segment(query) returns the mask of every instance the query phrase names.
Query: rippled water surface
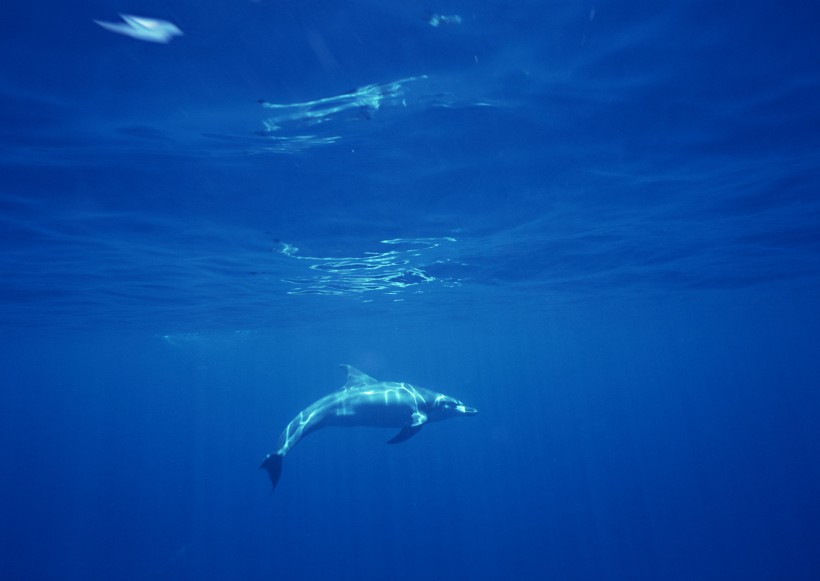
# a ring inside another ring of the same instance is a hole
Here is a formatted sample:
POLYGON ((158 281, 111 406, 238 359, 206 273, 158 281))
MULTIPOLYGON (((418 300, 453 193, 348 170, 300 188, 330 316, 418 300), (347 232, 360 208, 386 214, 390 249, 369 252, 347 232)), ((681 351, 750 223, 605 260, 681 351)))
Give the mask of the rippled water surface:
MULTIPOLYGON (((302 308, 293 295, 312 292, 367 301, 386 296, 425 309, 428 291, 443 285, 450 290, 436 299, 457 308, 466 292, 489 300, 583 300, 784 285, 812 292, 818 281, 817 51, 798 14, 692 3, 675 7, 619 6, 496 4, 443 14, 405 7, 290 5, 240 1, 202 10, 184 2, 159 12, 185 33, 162 44, 114 34, 91 22, 113 12, 102 4, 90 13, 59 7, 25 28, 4 24, 2 203, 2 319, 6 324, 67 325, 79 317, 100 322, 225 328, 274 325, 277 311, 302 308), (247 306, 205 321, 201 313, 225 311, 226 301, 247 306), (45 70, 13 58, 22 45, 45 70), (384 242, 398 238, 416 249, 386 248, 384 242)), ((322 307, 344 309, 349 299, 335 297, 322 307)))

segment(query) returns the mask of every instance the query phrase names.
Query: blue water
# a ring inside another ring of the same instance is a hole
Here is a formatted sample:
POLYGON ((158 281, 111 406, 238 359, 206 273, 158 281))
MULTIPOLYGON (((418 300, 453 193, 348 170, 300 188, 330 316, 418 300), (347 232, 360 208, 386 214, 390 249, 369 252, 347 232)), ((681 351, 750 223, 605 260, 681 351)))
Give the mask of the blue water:
POLYGON ((820 41, 814 3, 684 2, 357 2, 246 0, 101 2, 4 5, 0 29, 0 573, 2 579, 321 579, 812 580, 820 578, 820 41), (276 491, 257 466, 298 410, 345 383, 340 363, 349 363, 380 379, 402 381, 448 393, 479 409, 479 415, 430 425, 404 444, 385 446, 395 429, 329 429, 310 435, 288 456, 276 491), (120 13, 167 21, 184 33, 158 42, 117 33, 93 22, 123 23, 120 13))

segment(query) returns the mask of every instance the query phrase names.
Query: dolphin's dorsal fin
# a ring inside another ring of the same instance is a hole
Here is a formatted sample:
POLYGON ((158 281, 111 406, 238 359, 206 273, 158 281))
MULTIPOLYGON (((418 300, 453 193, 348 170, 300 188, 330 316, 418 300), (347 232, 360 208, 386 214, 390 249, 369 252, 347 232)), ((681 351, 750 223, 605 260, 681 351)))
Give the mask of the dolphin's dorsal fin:
POLYGON ((345 384, 341 390, 345 390, 356 387, 361 387, 378 383, 377 380, 350 365, 344 364, 340 366, 347 370, 347 379, 345 384))

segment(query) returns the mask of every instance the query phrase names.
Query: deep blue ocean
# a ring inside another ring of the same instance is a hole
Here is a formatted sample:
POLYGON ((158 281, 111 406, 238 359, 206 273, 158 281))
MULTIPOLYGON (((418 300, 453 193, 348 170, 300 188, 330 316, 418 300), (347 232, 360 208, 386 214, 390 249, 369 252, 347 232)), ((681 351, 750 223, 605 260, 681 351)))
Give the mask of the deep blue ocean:
POLYGON ((11 580, 729 580, 820 580, 820 16, 816 2, 518 0, 514 1, 126 0, 11 2, 3 4, 0 31, 0 578, 11 580), (310 435, 288 456, 275 491, 259 464, 296 413, 346 382, 339 364, 350 364, 379 379, 408 382, 459 398, 480 413, 427 426, 406 443, 386 445, 395 428, 329 428, 310 435))

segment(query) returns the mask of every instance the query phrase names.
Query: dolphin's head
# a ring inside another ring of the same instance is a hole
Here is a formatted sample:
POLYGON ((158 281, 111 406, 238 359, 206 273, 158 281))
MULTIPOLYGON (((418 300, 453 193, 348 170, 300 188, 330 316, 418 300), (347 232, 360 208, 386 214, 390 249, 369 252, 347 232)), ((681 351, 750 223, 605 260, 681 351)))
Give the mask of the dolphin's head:
POLYGON ((449 396, 439 394, 428 404, 427 411, 430 421, 440 420, 463 415, 467 416, 477 414, 477 409, 464 405, 463 402, 449 396))

